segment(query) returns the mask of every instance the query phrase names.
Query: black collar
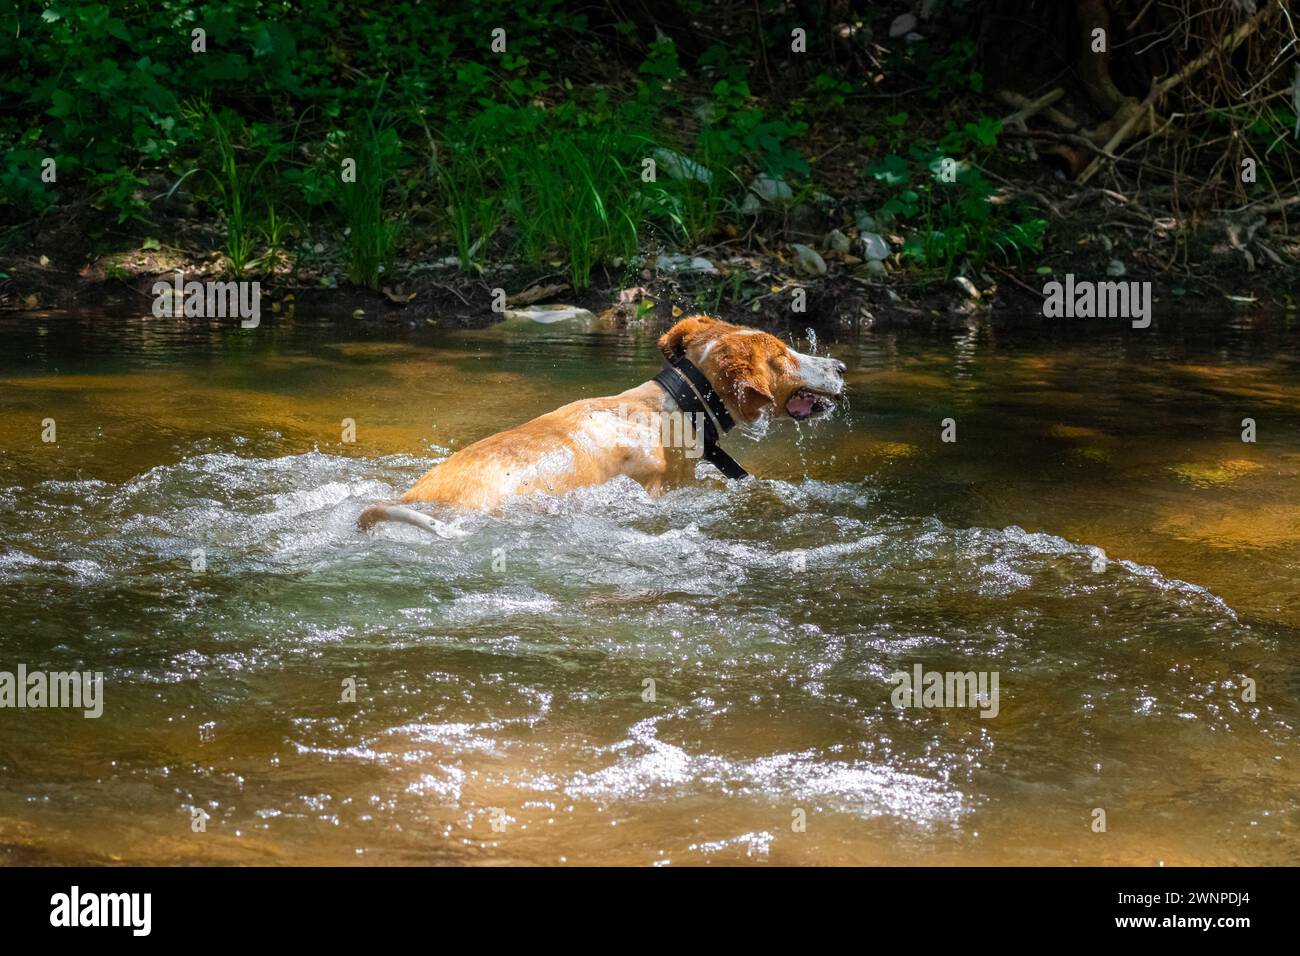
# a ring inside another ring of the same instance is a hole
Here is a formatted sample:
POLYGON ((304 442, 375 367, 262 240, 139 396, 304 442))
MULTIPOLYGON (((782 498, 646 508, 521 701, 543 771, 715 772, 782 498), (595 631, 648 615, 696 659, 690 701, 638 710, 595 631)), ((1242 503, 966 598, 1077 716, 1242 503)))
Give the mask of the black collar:
POLYGON ((719 427, 724 433, 734 427, 734 421, 725 405, 701 371, 685 357, 681 356, 667 361, 667 366, 653 379, 671 396, 683 413, 690 414, 703 413, 704 425, 704 458, 720 470, 728 479, 748 478, 748 472, 718 445, 719 427))

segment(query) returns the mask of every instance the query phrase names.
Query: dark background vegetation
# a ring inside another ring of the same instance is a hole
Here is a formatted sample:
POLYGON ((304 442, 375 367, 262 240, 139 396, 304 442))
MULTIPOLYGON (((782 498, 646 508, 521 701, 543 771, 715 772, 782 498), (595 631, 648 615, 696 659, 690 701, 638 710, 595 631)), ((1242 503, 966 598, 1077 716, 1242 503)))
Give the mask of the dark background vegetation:
POLYGON ((1278 0, 922 0, 912 3, 638 0, 605 3, 229 0, 222 2, 44 0, 0 11, 0 299, 33 308, 76 294, 76 283, 125 281, 170 270, 263 278, 289 288, 347 285, 384 289, 395 304, 432 283, 486 309, 488 286, 550 280, 608 292, 645 280, 659 252, 686 252, 729 263, 701 294, 705 305, 746 305, 783 287, 786 275, 910 289, 967 275, 982 287, 1002 278, 1028 291, 1051 271, 1157 275, 1179 294, 1242 293, 1290 306, 1297 259, 1300 57, 1288 2, 1278 0), (866 261, 863 233, 888 241, 887 271, 866 261), (961 163, 954 183, 936 177, 945 156, 961 163), (791 245, 822 249, 824 273, 791 245), (1107 53, 1092 52, 1092 29, 1107 29, 1107 53), (41 182, 44 158, 57 161, 57 183, 41 182), (356 183, 341 181, 343 158, 357 161, 356 183), (206 53, 191 52, 193 28, 206 31, 206 53), (492 52, 493 30, 505 29, 506 52, 492 52), (1241 162, 1255 160, 1256 182, 1243 182, 1241 162), (794 30, 806 30, 806 52, 792 50, 794 30), (508 278, 484 279, 504 264, 519 271, 508 278), (657 159, 655 180, 642 177, 646 157, 657 159))

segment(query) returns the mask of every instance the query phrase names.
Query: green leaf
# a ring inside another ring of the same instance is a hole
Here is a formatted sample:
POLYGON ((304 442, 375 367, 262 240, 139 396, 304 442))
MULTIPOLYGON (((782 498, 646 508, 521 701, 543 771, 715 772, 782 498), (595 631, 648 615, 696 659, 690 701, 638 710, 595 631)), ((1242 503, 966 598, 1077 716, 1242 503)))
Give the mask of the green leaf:
POLYGON ((869 164, 866 170, 873 178, 890 186, 898 186, 910 182, 908 163, 902 157, 891 153, 869 164))
POLYGON ((70 115, 74 112, 76 101, 75 97, 63 90, 55 90, 51 97, 53 104, 46 112, 50 115, 58 118, 62 118, 70 115))
POLYGON ((981 145, 990 147, 995 146, 1002 129, 1001 121, 991 116, 982 116, 978 123, 965 123, 964 132, 974 141, 981 145))

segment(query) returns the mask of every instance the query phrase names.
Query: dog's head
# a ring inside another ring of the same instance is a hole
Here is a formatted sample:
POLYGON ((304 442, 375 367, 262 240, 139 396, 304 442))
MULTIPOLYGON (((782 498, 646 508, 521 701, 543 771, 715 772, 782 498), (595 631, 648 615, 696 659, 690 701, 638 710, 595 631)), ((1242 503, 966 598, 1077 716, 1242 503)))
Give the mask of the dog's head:
POLYGON ((751 423, 764 416, 786 415, 797 421, 823 416, 834 410, 833 398, 843 393, 844 364, 835 359, 810 356, 794 351, 774 335, 696 314, 679 321, 660 338, 658 346, 668 360, 684 356, 702 371, 738 422, 751 423))

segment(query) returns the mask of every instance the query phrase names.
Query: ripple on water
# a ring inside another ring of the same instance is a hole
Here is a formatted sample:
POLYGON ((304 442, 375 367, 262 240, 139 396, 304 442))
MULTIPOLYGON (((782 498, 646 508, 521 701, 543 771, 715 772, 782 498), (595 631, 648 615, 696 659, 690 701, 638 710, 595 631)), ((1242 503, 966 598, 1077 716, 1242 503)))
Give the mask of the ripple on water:
MULTIPOLYGON (((991 772, 1038 785, 1081 771, 1094 741, 1136 720, 1197 724, 1230 733, 1262 724, 1281 730, 1286 722, 1221 700, 1260 639, 1213 593, 1147 566, 1112 558, 1097 572, 1098 547, 1020 528, 957 528, 933 518, 896 515, 870 482, 705 484, 655 498, 622 480, 559 499, 520 501, 492 517, 443 515, 470 535, 451 542, 399 524, 362 536, 353 525, 373 500, 393 498, 432 462, 412 455, 369 460, 316 452, 267 460, 220 452, 195 455, 122 483, 60 482, 13 490, 0 565, 4 613, 28 622, 33 600, 59 600, 85 631, 44 652, 55 663, 110 653, 128 694, 148 764, 150 728, 219 705, 216 742, 230 732, 306 763, 295 783, 263 783, 261 814, 301 812, 294 786, 327 790, 350 763, 394 775, 393 799, 456 805, 490 786, 512 786, 600 804, 706 795, 763 802, 797 801, 860 818, 893 817, 923 826, 954 825, 998 795, 991 772), (928 668, 1001 671, 1005 720, 987 729, 974 714, 899 713, 890 702, 889 675, 919 662, 928 668), (307 691, 357 672, 368 681, 368 695, 347 718, 326 718, 332 702, 307 691), (647 675, 659 682, 662 712, 648 717, 640 693, 647 675), (11 515, 39 504, 50 521, 15 523, 11 515), (190 572, 195 548, 206 553, 206 571, 190 572)), ((771 835, 760 829, 691 848, 706 855, 732 846, 765 856, 771 835)), ((12 631, 0 643, 8 658, 21 646, 12 631)))

